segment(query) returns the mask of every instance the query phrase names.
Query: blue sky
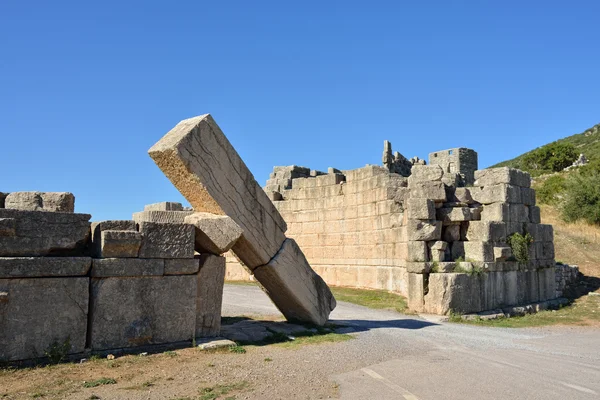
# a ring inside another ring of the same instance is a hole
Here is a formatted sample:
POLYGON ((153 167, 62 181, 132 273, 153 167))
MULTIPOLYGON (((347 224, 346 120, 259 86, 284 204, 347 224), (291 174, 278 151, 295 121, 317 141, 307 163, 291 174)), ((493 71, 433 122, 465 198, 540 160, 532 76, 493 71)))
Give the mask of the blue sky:
POLYGON ((5 0, 0 3, 0 191, 71 191, 77 196, 76 211, 92 213, 94 220, 129 218, 145 204, 160 201, 184 201, 148 156, 146 151, 181 119, 210 112, 262 185, 274 165, 298 164, 316 169, 348 169, 380 163, 385 138, 403 155, 425 158, 430 151, 462 146, 476 149, 483 168, 556 139, 585 130, 600 121, 600 32, 598 21, 600 2, 528 1, 317 2, 249 1, 138 1, 35 1, 5 0))

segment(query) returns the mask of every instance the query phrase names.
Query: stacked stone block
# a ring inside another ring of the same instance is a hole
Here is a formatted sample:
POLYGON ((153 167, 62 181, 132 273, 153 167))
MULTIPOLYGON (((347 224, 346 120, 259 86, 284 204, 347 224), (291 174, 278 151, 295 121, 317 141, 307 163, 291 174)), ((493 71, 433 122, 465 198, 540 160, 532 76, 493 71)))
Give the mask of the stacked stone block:
MULTIPOLYGON (((195 253, 197 226, 185 222, 180 214, 164 218, 167 213, 186 213, 183 217, 194 213, 184 210, 179 203, 165 203, 148 206, 145 212, 158 213, 160 222, 152 222, 154 214, 144 215, 137 221, 106 221, 90 223, 90 214, 74 214, 74 196, 68 193, 18 192, 2 195, 3 202, 0 208, 0 361, 13 361, 43 357, 52 346, 67 346, 69 354, 81 353, 85 350, 100 351, 192 340, 196 336, 217 336, 220 329, 221 303, 225 269, 225 258, 219 255, 228 249, 214 249, 211 253, 203 247, 202 254, 195 253)), ((222 235, 216 235, 209 227, 202 231, 205 240, 220 242, 222 235)))

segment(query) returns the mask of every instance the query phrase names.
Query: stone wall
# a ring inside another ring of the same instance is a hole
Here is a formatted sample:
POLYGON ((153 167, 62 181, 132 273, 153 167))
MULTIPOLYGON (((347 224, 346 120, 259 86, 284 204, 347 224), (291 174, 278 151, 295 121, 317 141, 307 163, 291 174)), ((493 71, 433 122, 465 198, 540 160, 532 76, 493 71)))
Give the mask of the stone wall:
POLYGON ((570 265, 559 263, 557 263, 555 267, 556 268, 555 275, 556 297, 562 297, 565 291, 569 289, 572 285, 576 284, 579 278, 579 269, 577 265, 570 265))
POLYGON ((67 354, 77 354, 86 351, 101 351, 186 341, 196 337, 218 335, 220 328, 221 304, 226 258, 213 254, 196 254, 195 249, 195 227, 182 221, 190 213, 176 203, 164 203, 148 206, 144 212, 135 214, 136 221, 106 221, 90 223, 90 214, 74 214, 74 195, 66 193, 17 192, 2 196, 5 200, 0 211, 0 361, 14 361, 44 357, 51 348, 64 348, 67 354))
POLYGON ((459 174, 464 185, 473 185, 475 178, 474 173, 478 168, 478 159, 477 154, 474 150, 465 148, 455 148, 434 152, 429 154, 429 165, 440 165, 445 173, 455 173, 459 174))

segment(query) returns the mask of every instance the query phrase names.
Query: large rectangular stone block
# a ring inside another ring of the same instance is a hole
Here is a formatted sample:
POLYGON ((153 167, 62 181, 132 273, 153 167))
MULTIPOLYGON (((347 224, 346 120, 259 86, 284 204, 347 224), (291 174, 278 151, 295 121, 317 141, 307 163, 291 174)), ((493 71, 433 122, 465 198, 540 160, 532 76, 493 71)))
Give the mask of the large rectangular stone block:
POLYGON ((210 337, 219 336, 221 324, 221 312, 226 261, 225 257, 208 254, 204 254, 200 256, 200 270, 197 276, 198 291, 196 301, 196 337, 210 337))
POLYGON ((323 325, 327 320, 329 313, 335 308, 336 302, 330 290, 321 277, 312 270, 301 250, 293 239, 286 239, 281 249, 269 263, 254 270, 254 275, 277 307, 288 320, 311 322, 317 325, 323 325))
POLYGON ((155 203, 149 204, 144 206, 144 211, 184 211, 182 204, 177 202, 158 202, 160 203, 155 203))
POLYGON ((46 351, 54 344, 60 346, 68 344, 68 354, 83 353, 86 342, 86 338, 89 290, 89 277, 69 278, 0 279, 0 361, 12 361, 44 357, 46 351))
POLYGON ((21 277, 26 278, 41 277, 78 276, 83 276, 87 274, 92 264, 92 259, 88 257, 0 257, 0 278, 14 278, 21 277))
POLYGON ((433 241, 441 239, 442 223, 441 221, 432 221, 412 220, 408 220, 406 227, 408 238, 408 240, 419 241, 433 241))
POLYGON ((164 259, 164 275, 186 275, 195 274, 199 272, 200 263, 197 255, 194 259, 164 259))
POLYGON ((43 210, 47 211, 58 212, 66 212, 73 213, 75 205, 75 197, 72 193, 66 192, 42 192, 41 195, 43 207, 43 210))
POLYGON ((186 223, 194 226, 195 230, 195 250, 201 253, 209 253, 217 255, 223 254, 230 250, 241 236, 243 232, 241 228, 230 217, 221 215, 216 215, 208 213, 195 213, 185 218, 186 223))
POLYGON ((436 219, 442 221, 443 225, 450 225, 454 223, 461 222, 471 221, 472 215, 471 208, 467 207, 453 207, 447 208, 443 207, 436 210, 436 219))
POLYGON ((178 276, 125 277, 109 278, 91 278, 90 346, 94 350, 105 350, 192 340, 195 335, 196 313, 197 278, 193 275, 182 275, 178 276))
POLYGON ((142 241, 142 234, 136 231, 120 230, 106 230, 101 232, 101 238, 100 253, 96 256, 103 258, 113 258, 117 257, 122 258, 137 258, 142 241))
POLYGON ((505 184, 498 184, 496 185, 490 185, 479 188, 475 187, 470 189, 473 200, 482 204, 503 203, 522 203, 521 187, 505 184))
POLYGON ((442 202, 446 201, 446 193, 444 184, 440 181, 441 182, 424 182, 416 183, 410 187, 410 198, 423 198, 432 200, 436 202, 442 202))
POLYGON ((186 217, 194 213, 194 211, 177 211, 155 210, 145 210, 145 211, 133 213, 132 218, 137 224, 144 222, 164 223, 183 224, 186 217))
POLYGON ((1 219, 0 220, 0 236, 12 237, 16 236, 16 229, 17 223, 16 219, 12 218, 3 218, 1 219))
POLYGON ((148 222, 140 222, 139 229, 143 236, 139 254, 139 258, 163 258, 167 259, 190 258, 194 258, 195 230, 194 226, 187 224, 168 224, 148 222))
POLYGON ((469 261, 490 262, 495 261, 494 254, 494 249, 493 244, 485 242, 478 242, 468 241, 464 243, 465 260, 469 261))
POLYGON ((93 277, 116 277, 139 276, 162 276, 164 273, 165 260, 161 259, 126 258, 125 258, 106 258, 102 259, 94 259, 93 261, 91 275, 93 277))
POLYGON ((506 167, 502 167, 498 168, 492 168, 475 171, 475 186, 484 186, 500 184, 507 184, 525 187, 530 187, 531 182, 531 178, 529 173, 515 169, 506 167))
POLYGON ((41 192, 36 192, 30 191, 28 192, 13 192, 7 195, 5 201, 5 208, 16 210, 29 211, 39 211, 43 210, 43 204, 41 194, 41 192))
POLYGON ((245 232, 232 250, 251 269, 266 264, 280 249, 285 239, 286 223, 247 167, 209 114, 182 121, 149 150, 150 155, 159 167, 190 203, 196 212, 205 212, 230 216, 245 232))
POLYGON ((0 209, 0 219, 15 219, 14 236, 0 236, 0 256, 69 256, 84 255, 90 233, 90 214, 81 214, 38 211, 27 211, 8 209, 0 209))
MULTIPOLYGON (((423 274, 409 273, 407 274, 408 280, 408 296, 407 300, 409 309, 416 312, 424 312, 425 281, 425 277, 423 274)), ((430 274, 429 276, 434 275, 430 274)))
POLYGON ((481 293, 481 278, 477 275, 471 275, 460 273, 434 273, 429 275, 428 292, 424 297, 425 305, 425 311, 437 314, 445 315, 451 312, 464 313, 478 312, 482 310, 481 293))
POLYGON ((501 222, 479 221, 471 221, 468 226, 466 239, 469 241, 477 241, 488 242, 505 243, 507 238, 506 223, 501 222))

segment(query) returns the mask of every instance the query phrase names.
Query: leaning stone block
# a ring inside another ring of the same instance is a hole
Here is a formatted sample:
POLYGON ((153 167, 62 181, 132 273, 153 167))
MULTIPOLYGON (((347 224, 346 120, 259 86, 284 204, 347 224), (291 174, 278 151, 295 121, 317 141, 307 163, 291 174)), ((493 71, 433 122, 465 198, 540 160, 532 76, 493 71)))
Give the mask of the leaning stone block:
POLYGON ((414 185, 410 187, 410 197, 415 198, 423 198, 432 200, 436 202, 446 202, 446 193, 444 184, 441 182, 423 182, 414 185))
POLYGON ((13 361, 45 357, 45 352, 54 344, 60 346, 68 344, 68 354, 80 353, 84 351, 86 341, 89 289, 89 277, 68 278, 0 279, 0 361, 13 361))
POLYGON ((167 259, 176 258, 194 258, 195 229, 192 225, 184 224, 167 224, 148 222, 140 222, 139 229, 143 236, 142 243, 139 252, 139 258, 163 258, 167 259))
POLYGON ((0 257, 0 278, 21 278, 72 276, 83 276, 87 274, 92 264, 92 259, 88 257, 0 257))
POLYGON ((186 275, 195 274, 198 272, 200 265, 200 261, 198 256, 192 259, 164 259, 164 275, 186 275))
POLYGON ((16 229, 17 223, 16 219, 12 218, 4 218, 0 219, 0 236, 16 236, 16 229))
POLYGON ((0 256, 75 256, 84 254, 90 232, 89 214, 60 213, 40 211, 26 211, 10 209, 0 209, 0 219, 15 219, 15 236, 0 236, 0 256))
POLYGON ((411 220, 407 220, 407 231, 408 239, 414 241, 432 241, 441 239, 442 221, 431 221, 411 220))
POLYGON ((266 264, 280 249, 285 239, 286 223, 230 143, 209 114, 182 121, 149 150, 150 155, 159 167, 190 203, 196 211, 230 216, 243 230, 243 235, 233 248, 234 253, 251 269, 266 264))
POLYGON ((42 197, 40 192, 14 192, 7 195, 5 201, 5 208, 9 209, 27 211, 38 211, 43 210, 43 206, 42 197))
POLYGON ((149 276, 163 276, 165 269, 165 260, 161 259, 126 258, 104 258, 102 259, 93 259, 91 274, 92 277, 116 277, 149 276))
POLYGON ((200 253, 209 253, 217 255, 223 254, 230 250, 241 236, 243 232, 239 225, 235 223, 231 217, 201 212, 195 213, 185 218, 185 223, 195 226, 195 250, 200 253))
POLYGON ((166 223, 183 224, 186 217, 193 214, 193 211, 169 211, 151 210, 146 211, 138 212, 133 213, 132 218, 137 224, 144 222, 162 223, 166 223))
POLYGON ((101 232, 101 238, 100 253, 95 256, 103 258, 137 258, 142 241, 142 234, 138 232, 125 230, 106 230, 101 232))
POLYGON ((145 211, 183 211, 183 207, 181 203, 175 202, 158 202, 160 203, 155 203, 147 205, 145 205, 144 210, 145 211))
POLYGON ((90 345, 93 350, 105 350, 186 341, 190 341, 195 334, 196 312, 197 277, 193 275, 174 276, 125 277, 113 278, 92 278, 91 284, 90 331, 90 345))
POLYGON ((435 219, 435 205, 433 201, 429 199, 415 198, 409 198, 406 202, 407 215, 409 219, 430 220, 435 219))
POLYGON ((41 195, 43 207, 43 210, 47 211, 58 212, 64 212, 73 213, 75 205, 75 197, 72 193, 66 192, 42 192, 41 195))
POLYGON ((424 182, 428 182, 441 181, 444 172, 440 165, 414 165, 411 170, 411 174, 408 179, 409 185, 411 188, 415 185, 424 182))
POLYGON ((508 184, 523 187, 530 187, 531 179, 530 174, 516 169, 505 167, 493 168, 475 171, 475 186, 484 186, 500 184, 508 184))
POLYGON ((195 333, 196 337, 212 337, 219 336, 221 325, 221 313, 226 260, 225 257, 207 254, 200 255, 199 261, 201 266, 197 278, 198 291, 196 301, 196 329, 195 333))
POLYGON ((327 321, 329 313, 335 308, 336 302, 330 290, 321 277, 313 271, 294 239, 286 239, 281 249, 269 263, 254 270, 254 275, 278 308, 288 320, 302 321, 322 325, 327 321))

